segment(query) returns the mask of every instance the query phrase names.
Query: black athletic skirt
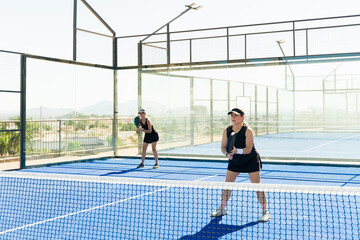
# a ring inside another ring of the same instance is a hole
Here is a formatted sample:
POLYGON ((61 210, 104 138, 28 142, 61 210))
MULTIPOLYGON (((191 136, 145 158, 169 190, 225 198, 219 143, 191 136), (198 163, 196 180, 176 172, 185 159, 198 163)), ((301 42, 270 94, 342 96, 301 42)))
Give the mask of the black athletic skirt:
POLYGON ((258 152, 253 150, 250 154, 234 155, 234 158, 231 160, 229 160, 228 167, 227 169, 234 172, 247 173, 256 172, 261 170, 262 168, 262 164, 260 156, 258 152))
POLYGON ((144 142, 147 143, 151 143, 159 141, 159 136, 157 132, 152 132, 154 133, 148 134, 146 133, 144 138, 144 142))

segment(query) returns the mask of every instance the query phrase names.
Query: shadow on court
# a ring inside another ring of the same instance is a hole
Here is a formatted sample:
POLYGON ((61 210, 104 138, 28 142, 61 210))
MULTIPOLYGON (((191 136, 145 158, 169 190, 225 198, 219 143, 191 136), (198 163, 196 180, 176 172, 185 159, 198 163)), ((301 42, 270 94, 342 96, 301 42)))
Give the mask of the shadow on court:
POLYGON ((106 176, 117 175, 124 174, 135 171, 138 169, 136 168, 132 169, 124 170, 121 171, 111 172, 104 174, 98 176, 106 176))
POLYGON ((222 219, 222 217, 218 217, 213 219, 205 226, 198 232, 192 235, 187 235, 180 238, 179 240, 186 240, 207 238, 212 239, 218 239, 228 234, 256 225, 260 223, 260 221, 249 222, 249 223, 240 226, 234 225, 221 224, 219 223, 222 219))

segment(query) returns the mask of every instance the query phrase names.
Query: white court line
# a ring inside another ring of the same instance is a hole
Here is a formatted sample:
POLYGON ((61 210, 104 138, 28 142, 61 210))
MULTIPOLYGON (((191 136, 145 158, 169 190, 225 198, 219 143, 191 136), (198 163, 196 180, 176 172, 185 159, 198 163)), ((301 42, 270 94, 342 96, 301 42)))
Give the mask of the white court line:
MULTIPOLYGON (((136 198, 152 194, 157 192, 166 190, 170 188, 171 187, 167 187, 165 188, 160 189, 150 192, 149 192, 135 196, 110 203, 83 210, 75 212, 60 216, 45 220, 29 224, 19 227, 3 231, 4 232, 0 232, 0 235, 3 234, 14 231, 33 226, 52 221, 70 216, 77 214, 86 212, 90 211, 104 207, 112 205, 130 200, 136 198)), ((211 175, 213 176, 209 176, 202 178, 194 180, 195 181, 199 181, 216 176, 218 175, 211 175)))
POLYGON ((204 180, 210 178, 218 176, 216 175, 212 175, 210 176, 209 176, 195 180, 194 181, 194 182, 204 180))
POLYGON ((124 199, 114 202, 91 208, 68 214, 45 220, 30 224, 15 228, 3 231, 4 232, 0 232, 0 235, 3 234, 14 231, 29 227, 44 223, 63 218, 80 213, 91 211, 97 209, 115 204, 122 202, 143 196, 152 194, 157 192, 166 190, 170 188, 171 187, 166 187, 168 188, 159 189, 155 191, 146 193, 128 198, 124 199))
POLYGON ((334 140, 320 145, 312 147, 308 149, 306 149, 300 152, 304 152, 311 151, 311 150, 319 148, 333 143, 336 142, 349 138, 351 138, 355 136, 358 136, 356 135, 352 135, 354 136, 349 136, 334 140))

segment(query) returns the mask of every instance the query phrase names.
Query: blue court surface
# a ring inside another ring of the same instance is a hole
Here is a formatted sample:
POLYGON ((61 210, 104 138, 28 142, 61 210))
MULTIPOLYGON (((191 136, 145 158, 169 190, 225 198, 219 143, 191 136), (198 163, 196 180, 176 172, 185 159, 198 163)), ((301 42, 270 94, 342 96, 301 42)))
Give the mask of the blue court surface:
MULTIPOLYGON (((360 148, 358 147, 360 143, 360 132, 348 133, 320 132, 287 132, 289 133, 284 133, 261 135, 255 137, 255 147, 263 158, 288 158, 292 159, 297 158, 316 159, 320 158, 325 159, 337 159, 341 161, 345 159, 358 159, 360 155, 360 148)), ((212 143, 164 150, 159 151, 159 153, 166 154, 183 154, 213 156, 224 156, 220 149, 221 149, 221 142, 216 142, 212 143)))
MULTIPOLYGON (((260 209, 255 190, 234 190, 228 204, 229 215, 213 218, 209 215, 217 206, 221 198, 221 188, 182 187, 175 184, 185 182, 204 185, 207 181, 224 183, 227 163, 211 161, 184 161, 160 160, 160 169, 152 169, 155 160, 147 159, 145 168, 137 169, 140 158, 114 158, 109 159, 28 169, 16 172, 16 174, 30 174, 36 177, 22 178, 1 176, 0 230, 0 239, 204 239, 358 239, 360 230, 359 223, 360 210, 359 206, 360 168, 305 165, 263 164, 262 177, 262 185, 276 186, 295 185, 290 192, 266 190, 268 205, 272 217, 269 222, 263 223, 259 221, 260 209), (321 191, 329 186, 329 193, 316 193, 301 190, 303 185, 307 185, 321 191), (351 189, 352 194, 329 194, 332 187, 343 189, 351 189), (122 179, 145 180, 145 184, 122 184, 122 179), (161 183, 169 179, 173 186, 152 183, 157 181, 161 183), (71 181, 62 179, 63 176, 75 177, 71 181), (41 179, 44 174, 55 179, 41 179), (112 183, 118 179, 119 183, 112 183)), ((240 174, 236 182, 249 183, 248 174, 240 174)))
MULTIPOLYGON (((190 161, 186 160, 182 161, 164 160, 159 162, 161 167, 158 169, 151 169, 154 164, 153 158, 145 161, 145 168, 137 169, 136 166, 142 161, 138 158, 112 158, 110 159, 52 166, 22 170, 26 172, 33 172, 85 175, 117 177, 146 178, 168 180, 205 181, 220 182, 224 182, 226 173, 227 162, 207 161, 190 161)), ((324 166, 308 165, 272 164, 264 163, 261 173, 262 183, 269 184, 311 185, 341 186, 354 187, 360 187, 360 167, 344 167, 324 166)), ((237 179, 237 182, 250 183, 248 174, 240 174, 237 179)))

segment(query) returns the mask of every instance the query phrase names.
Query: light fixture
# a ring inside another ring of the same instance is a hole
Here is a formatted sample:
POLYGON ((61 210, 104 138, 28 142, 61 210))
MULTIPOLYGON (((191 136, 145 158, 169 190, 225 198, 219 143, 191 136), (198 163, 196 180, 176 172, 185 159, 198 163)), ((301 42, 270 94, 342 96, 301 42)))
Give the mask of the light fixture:
POLYGON ((190 9, 198 10, 203 7, 201 6, 195 6, 198 4, 194 3, 193 3, 189 5, 184 5, 190 9))

